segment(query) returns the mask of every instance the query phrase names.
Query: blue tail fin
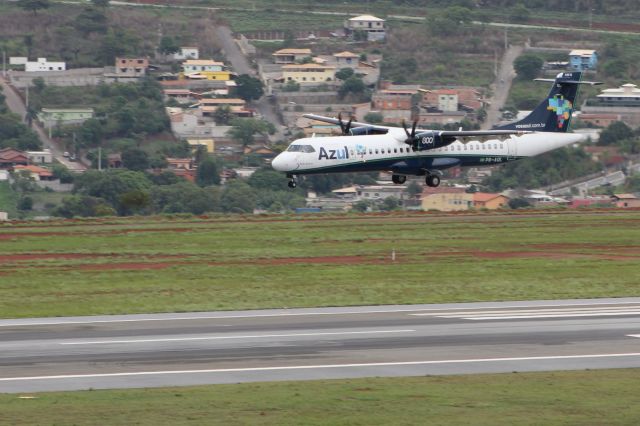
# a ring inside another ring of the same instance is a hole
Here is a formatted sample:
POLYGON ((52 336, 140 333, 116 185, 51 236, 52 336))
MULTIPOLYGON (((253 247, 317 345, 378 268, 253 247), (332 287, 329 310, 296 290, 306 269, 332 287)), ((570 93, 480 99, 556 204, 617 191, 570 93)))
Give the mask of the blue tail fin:
MULTIPOLYGON (((504 130, 517 130, 551 132, 565 132, 568 130, 578 91, 582 74, 581 72, 559 73, 555 79, 536 79, 539 81, 551 81, 554 83, 546 99, 542 102, 526 117, 520 121, 497 127, 497 129, 504 130)), ((600 84, 591 82, 583 82, 587 84, 600 84)))

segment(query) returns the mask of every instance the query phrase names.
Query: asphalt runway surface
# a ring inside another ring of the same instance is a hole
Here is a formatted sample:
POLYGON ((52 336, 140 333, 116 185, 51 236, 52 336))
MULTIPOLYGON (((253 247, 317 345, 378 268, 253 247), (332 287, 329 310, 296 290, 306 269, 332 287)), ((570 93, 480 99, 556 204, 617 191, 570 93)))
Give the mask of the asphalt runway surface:
POLYGON ((395 376, 407 376, 640 367, 640 298, 472 303, 458 304, 350 307, 192 313, 0 320, 0 392, 24 393, 42 391, 175 386, 266 381, 395 376))

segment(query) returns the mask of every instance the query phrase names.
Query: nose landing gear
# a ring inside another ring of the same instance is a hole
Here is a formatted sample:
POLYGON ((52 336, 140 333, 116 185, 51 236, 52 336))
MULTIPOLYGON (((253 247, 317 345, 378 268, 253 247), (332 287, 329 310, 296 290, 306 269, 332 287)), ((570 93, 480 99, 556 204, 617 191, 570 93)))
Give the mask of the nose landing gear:
POLYGON ((288 183, 288 187, 292 189, 295 189, 297 186, 297 180, 295 176, 293 175, 288 174, 287 177, 290 179, 288 183))

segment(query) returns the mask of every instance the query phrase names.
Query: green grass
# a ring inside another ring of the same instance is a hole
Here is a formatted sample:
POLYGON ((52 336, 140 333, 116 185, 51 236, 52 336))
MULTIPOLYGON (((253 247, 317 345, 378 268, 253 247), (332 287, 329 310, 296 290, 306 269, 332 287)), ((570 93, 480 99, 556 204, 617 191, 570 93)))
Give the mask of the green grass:
POLYGON ((0 182, 0 210, 8 213, 9 217, 16 217, 17 213, 17 207, 18 197, 11 187, 8 181, 0 182))
POLYGON ((28 223, 0 227, 0 317, 22 317, 321 306, 595 297, 638 296, 640 212, 574 213, 559 212, 530 215, 457 215, 321 216, 306 220, 295 217, 146 218, 64 221, 47 224, 28 223), (389 259, 393 248, 398 255, 395 263, 389 259))
POLYGON ((471 425, 634 425, 640 421, 640 406, 636 403, 640 369, 618 370, 584 371, 402 378, 381 378, 221 385, 196 387, 45 393, 33 395, 35 399, 19 399, 18 395, 0 395, 0 420, 4 424, 36 425, 49 424, 73 424, 92 425, 117 424, 156 425, 160 424, 259 425, 471 425))

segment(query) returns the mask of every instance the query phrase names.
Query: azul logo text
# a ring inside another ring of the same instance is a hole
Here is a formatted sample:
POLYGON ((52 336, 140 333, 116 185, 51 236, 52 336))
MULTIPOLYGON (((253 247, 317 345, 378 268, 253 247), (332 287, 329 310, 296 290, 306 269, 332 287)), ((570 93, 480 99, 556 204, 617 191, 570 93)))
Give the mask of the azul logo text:
POLYGON ((318 160, 327 159, 349 159, 349 153, 346 146, 343 148, 334 150, 332 149, 327 150, 323 147, 321 147, 319 153, 318 160))

